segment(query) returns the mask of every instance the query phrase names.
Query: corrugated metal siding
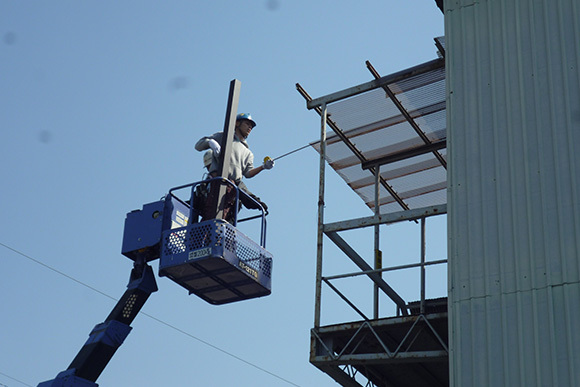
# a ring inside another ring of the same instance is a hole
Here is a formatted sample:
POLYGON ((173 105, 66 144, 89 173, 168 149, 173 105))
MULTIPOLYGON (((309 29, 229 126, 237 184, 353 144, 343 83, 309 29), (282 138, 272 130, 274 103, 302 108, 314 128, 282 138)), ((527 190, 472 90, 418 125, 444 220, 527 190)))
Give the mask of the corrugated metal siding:
POLYGON ((445 0, 448 131, 448 193, 451 381, 452 386, 580 386, 580 17, 580 2, 576 0, 445 0))

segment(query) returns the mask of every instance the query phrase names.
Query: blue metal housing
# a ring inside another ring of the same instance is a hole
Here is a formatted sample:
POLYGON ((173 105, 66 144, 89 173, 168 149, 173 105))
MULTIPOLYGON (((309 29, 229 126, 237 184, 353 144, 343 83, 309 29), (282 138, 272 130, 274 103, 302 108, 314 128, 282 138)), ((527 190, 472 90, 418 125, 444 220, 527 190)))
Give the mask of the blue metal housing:
POLYGON ((130 332, 132 328, 128 325, 115 320, 111 320, 96 325, 93 329, 89 336, 89 338, 85 344, 86 345, 97 343, 102 343, 110 347, 117 348, 121 345, 130 332))
POLYGON ((134 210, 126 215, 122 249, 122 254, 133 260, 142 259, 148 262, 159 258, 160 254, 160 244, 163 231, 172 228, 185 226, 189 222, 190 212, 189 206, 173 195, 168 195, 162 200, 144 205, 142 210, 134 210))
POLYGON ((55 379, 39 383, 36 387, 98 387, 98 384, 75 375, 75 369, 68 369, 68 370, 60 372, 55 379))

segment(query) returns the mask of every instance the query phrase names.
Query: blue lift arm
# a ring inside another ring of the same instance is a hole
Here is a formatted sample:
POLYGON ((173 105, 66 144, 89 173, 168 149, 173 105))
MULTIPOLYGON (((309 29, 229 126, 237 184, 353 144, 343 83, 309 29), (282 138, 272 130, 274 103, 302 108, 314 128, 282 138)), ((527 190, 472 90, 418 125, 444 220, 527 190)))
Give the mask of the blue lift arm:
POLYGON ((91 332, 87 341, 66 370, 58 374, 55 379, 40 383, 37 387, 54 387, 77 386, 95 387, 99 385, 95 382, 132 329, 130 325, 146 302, 150 294, 158 290, 152 268, 143 261, 135 261, 134 266, 131 272, 130 279, 127 289, 104 322, 96 325, 91 332))

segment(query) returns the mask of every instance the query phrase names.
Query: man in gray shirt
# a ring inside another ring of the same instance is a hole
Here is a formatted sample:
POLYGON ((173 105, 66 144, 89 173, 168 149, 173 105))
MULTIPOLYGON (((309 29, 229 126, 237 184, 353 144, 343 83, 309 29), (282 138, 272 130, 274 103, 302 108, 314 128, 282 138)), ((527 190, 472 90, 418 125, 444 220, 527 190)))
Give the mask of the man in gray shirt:
MULTIPOLYGON (((239 113, 236 118, 235 131, 232 146, 229 174, 227 178, 233 182, 242 190, 259 202, 265 210, 267 208, 263 202, 249 191, 242 180, 243 177, 252 178, 265 169, 271 169, 274 165, 274 161, 270 159, 266 160, 265 163, 257 167, 253 165, 254 157, 246 140, 256 124, 249 113, 239 113)), ((211 149, 212 153, 211 163, 208 165, 209 177, 216 177, 219 165, 219 154, 221 150, 221 145, 223 137, 223 132, 219 132, 209 136, 203 136, 195 145, 195 149, 199 151, 203 151, 211 149)), ((213 184, 209 194, 207 204, 204 209, 202 215, 202 220, 214 218, 217 205, 215 198, 217 195, 217 184, 213 184)), ((226 194, 226 210, 224 210, 224 219, 231 222, 234 218, 234 212, 232 209, 235 203, 235 192, 229 187, 226 194)), ((240 201, 248 208, 258 208, 253 202, 240 195, 240 201)))

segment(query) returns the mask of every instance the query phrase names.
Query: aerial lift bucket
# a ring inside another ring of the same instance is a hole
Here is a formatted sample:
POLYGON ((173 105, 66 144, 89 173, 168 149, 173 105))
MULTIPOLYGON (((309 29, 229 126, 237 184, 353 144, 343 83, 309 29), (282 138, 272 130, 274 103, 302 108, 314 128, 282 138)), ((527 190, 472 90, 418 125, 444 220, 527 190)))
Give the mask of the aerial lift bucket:
MULTIPOLYGON (((198 222, 197 215, 190 202, 184 201, 177 197, 174 192, 191 187, 191 193, 203 181, 174 188, 160 201, 144 205, 142 209, 127 214, 123 247, 123 254, 134 260, 140 255, 149 261, 160 257, 159 275, 167 277, 197 296, 212 304, 222 304, 271 295, 272 255, 265 248, 265 211, 260 217, 262 221, 260 243, 255 242, 239 230, 236 226, 221 219, 214 219, 198 222)), ((236 195, 245 195, 244 191, 239 191, 236 195)))
POLYGON ((272 255, 226 221, 218 219, 206 221, 192 224, 179 228, 165 231, 163 235, 163 244, 159 269, 159 275, 168 277, 192 293, 212 304, 222 304, 269 295, 271 291, 272 255))

